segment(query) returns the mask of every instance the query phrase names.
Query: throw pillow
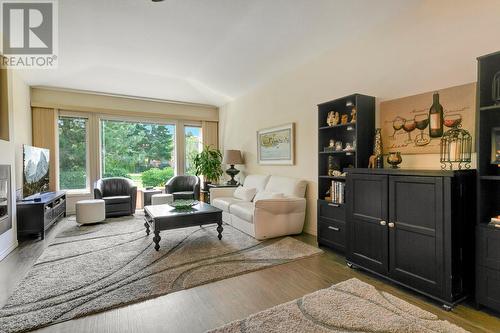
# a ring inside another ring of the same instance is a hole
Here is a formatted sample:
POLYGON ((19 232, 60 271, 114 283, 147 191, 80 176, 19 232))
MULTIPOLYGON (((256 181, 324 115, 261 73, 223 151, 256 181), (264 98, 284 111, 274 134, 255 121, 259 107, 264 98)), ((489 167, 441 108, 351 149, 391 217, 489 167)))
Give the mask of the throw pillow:
POLYGON ((264 191, 260 191, 255 195, 254 202, 256 202, 260 200, 273 199, 279 199, 284 198, 284 194, 282 193, 272 192, 264 191))
POLYGON ((244 201, 251 202, 254 197, 256 194, 256 190, 255 188, 241 187, 241 186, 235 189, 233 196, 236 198, 244 201))

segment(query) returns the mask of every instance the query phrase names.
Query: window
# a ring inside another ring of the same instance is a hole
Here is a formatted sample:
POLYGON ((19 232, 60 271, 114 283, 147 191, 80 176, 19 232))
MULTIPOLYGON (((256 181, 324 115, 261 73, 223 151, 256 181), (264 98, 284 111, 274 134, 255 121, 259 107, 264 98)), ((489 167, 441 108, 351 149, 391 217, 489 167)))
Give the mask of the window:
POLYGON ((195 175, 195 171, 193 163, 193 160, 196 154, 202 151, 203 147, 202 140, 202 131, 201 127, 193 126, 184 126, 185 142, 185 175, 195 175))
POLYGON ((103 177, 126 177, 132 179, 139 188, 163 186, 175 173, 175 125, 101 119, 101 172, 103 177))
POLYGON ((87 128, 88 120, 85 118, 60 116, 58 120, 59 148, 59 188, 63 190, 78 190, 89 188, 87 161, 87 128))

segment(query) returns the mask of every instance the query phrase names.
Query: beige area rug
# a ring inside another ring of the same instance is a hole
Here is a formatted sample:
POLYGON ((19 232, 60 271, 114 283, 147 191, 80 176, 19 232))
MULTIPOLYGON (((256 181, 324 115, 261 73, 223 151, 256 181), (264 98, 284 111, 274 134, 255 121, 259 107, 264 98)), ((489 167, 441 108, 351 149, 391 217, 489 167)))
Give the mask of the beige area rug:
POLYGON ((61 221, 64 226, 52 244, 48 247, 11 296, 4 308, 0 309, 0 332, 13 332, 26 331, 151 298, 215 281, 318 254, 321 250, 290 237, 259 241, 225 224, 222 241, 217 238, 216 224, 161 232, 160 252, 155 251, 152 242, 152 234, 146 236, 143 217, 143 213, 137 213, 135 217, 109 219, 104 223, 79 227, 72 216, 61 221))
POLYGON ((461 328, 446 321, 440 320, 436 316, 390 294, 378 291, 374 287, 355 278, 339 283, 327 289, 320 290, 288 303, 282 304, 214 330, 209 333, 293 332, 309 333, 338 332, 403 332, 407 333, 448 332, 468 332, 461 328))

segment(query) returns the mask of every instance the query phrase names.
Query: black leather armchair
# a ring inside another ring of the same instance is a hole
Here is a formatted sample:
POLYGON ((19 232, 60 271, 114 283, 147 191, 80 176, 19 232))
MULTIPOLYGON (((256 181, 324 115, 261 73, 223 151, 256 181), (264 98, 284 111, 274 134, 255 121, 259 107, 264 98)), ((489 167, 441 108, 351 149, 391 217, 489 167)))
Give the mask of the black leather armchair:
POLYGON ((97 181, 94 185, 94 199, 103 199, 105 202, 106 217, 111 217, 133 215, 135 212, 136 207, 137 187, 130 179, 119 177, 113 177, 109 178, 104 178, 97 181))
POLYGON ((197 176, 184 175, 180 176, 176 176, 170 179, 165 186, 165 193, 169 194, 173 194, 174 200, 181 199, 190 199, 199 200, 200 194, 200 180, 197 176))

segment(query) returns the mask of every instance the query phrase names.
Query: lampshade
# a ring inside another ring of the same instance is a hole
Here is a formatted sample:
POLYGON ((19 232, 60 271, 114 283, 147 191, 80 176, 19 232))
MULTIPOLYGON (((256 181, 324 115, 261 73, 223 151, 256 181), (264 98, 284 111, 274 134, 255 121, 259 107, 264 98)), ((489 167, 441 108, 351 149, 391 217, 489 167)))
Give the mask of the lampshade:
POLYGON ((243 160, 242 158, 241 151, 239 150, 226 150, 224 156, 223 163, 226 164, 232 165, 239 164, 243 164, 243 160))

